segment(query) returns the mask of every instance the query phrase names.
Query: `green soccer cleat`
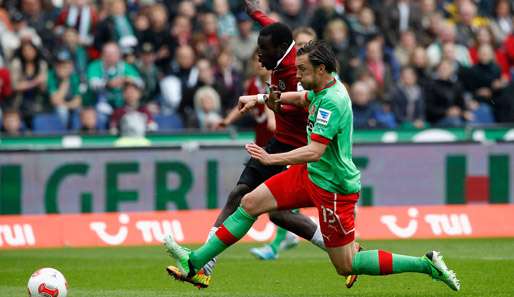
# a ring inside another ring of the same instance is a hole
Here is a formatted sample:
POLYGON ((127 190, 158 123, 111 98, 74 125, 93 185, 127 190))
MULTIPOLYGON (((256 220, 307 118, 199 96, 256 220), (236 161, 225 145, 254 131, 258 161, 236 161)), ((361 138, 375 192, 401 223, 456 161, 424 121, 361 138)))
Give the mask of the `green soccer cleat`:
POLYGON ((447 285, 453 290, 458 291, 460 290, 460 282, 457 278, 456 274, 451 270, 449 270, 443 259, 442 255, 436 251, 431 251, 426 254, 423 259, 428 262, 431 269, 431 276, 434 280, 438 280, 443 282, 447 285))
POLYGON ((203 270, 196 272, 192 264, 189 260, 189 257, 192 251, 183 247, 178 244, 170 234, 164 238, 164 245, 167 251, 177 262, 177 266, 168 266, 166 269, 169 275, 173 277, 177 280, 186 282, 190 283, 199 288, 207 288, 209 285, 211 277, 203 272, 203 270))

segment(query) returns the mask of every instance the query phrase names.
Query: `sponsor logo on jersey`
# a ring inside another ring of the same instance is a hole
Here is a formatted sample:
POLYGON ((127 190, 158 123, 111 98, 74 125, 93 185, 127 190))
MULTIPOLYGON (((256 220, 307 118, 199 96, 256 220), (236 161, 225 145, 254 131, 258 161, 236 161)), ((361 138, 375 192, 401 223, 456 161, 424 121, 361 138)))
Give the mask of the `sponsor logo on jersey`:
POLYGON ((310 120, 309 120, 306 129, 307 127, 307 132, 310 133, 312 132, 314 125, 314 121, 310 120))
POLYGON ((285 91, 286 89, 286 84, 283 80, 279 80, 278 85, 278 86, 281 91, 285 91))
POLYGON ((321 108, 318 111, 318 113, 316 119, 316 123, 318 123, 326 126, 328 123, 331 115, 331 111, 321 108))
POLYGON ((309 112, 309 116, 314 115, 315 111, 315 106, 313 105, 311 105, 309 112))

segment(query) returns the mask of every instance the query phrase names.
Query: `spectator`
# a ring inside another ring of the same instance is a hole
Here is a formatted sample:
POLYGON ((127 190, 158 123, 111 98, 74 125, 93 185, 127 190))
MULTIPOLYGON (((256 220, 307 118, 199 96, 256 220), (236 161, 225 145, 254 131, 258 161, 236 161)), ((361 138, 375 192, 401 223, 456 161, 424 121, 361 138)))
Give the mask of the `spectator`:
POLYGON ((358 24, 361 12, 364 8, 366 8, 364 0, 347 0, 349 1, 345 1, 345 18, 352 32, 357 25, 358 24))
POLYGON ((81 82, 87 82, 87 74, 88 56, 86 50, 84 49, 79 41, 79 36, 75 28, 68 27, 64 29, 63 36, 63 48, 67 50, 71 56, 74 67, 74 71, 79 75, 81 82))
POLYGON ((472 41, 475 33, 479 28, 483 26, 487 26, 489 22, 486 18, 480 17, 477 14, 477 9, 476 4, 471 1, 461 1, 457 4, 458 6, 458 15, 456 31, 457 31, 457 37, 456 42, 460 44, 468 47, 472 45, 472 41))
POLYGON ((106 18, 99 23, 95 33, 95 46, 97 50, 102 49, 106 43, 113 42, 117 42, 123 52, 123 50, 137 46, 138 41, 135 35, 133 27, 129 18, 126 13, 126 5, 124 0, 106 0, 108 11, 107 9, 108 14, 106 18))
POLYGON ((425 87, 431 79, 428 64, 428 59, 426 51, 423 47, 419 46, 414 49, 411 55, 409 65, 412 66, 416 73, 417 81, 420 86, 425 87))
POLYGON ((417 33, 421 31, 421 14, 419 8, 410 0, 400 0, 396 1, 392 1, 391 4, 385 6, 382 11, 383 13, 381 20, 382 20, 382 28, 384 32, 387 45, 393 47, 399 43, 401 33, 409 30, 417 33))
POLYGON ((206 12, 208 13, 204 13, 201 19, 201 33, 205 36, 207 44, 208 51, 216 56, 219 54, 221 46, 221 42, 220 38, 218 34, 218 20, 215 14, 211 12, 206 12))
POLYGON ((301 48, 306 44, 311 41, 315 41, 317 40, 317 36, 314 30, 310 27, 300 27, 293 30, 293 38, 295 41, 295 45, 297 49, 301 48))
POLYGON ((352 44, 350 39, 348 29, 345 23, 339 19, 335 19, 330 21, 325 30, 324 38, 329 44, 336 55, 339 62, 339 76, 342 80, 351 84, 355 79, 355 72, 361 63, 358 58, 358 50, 355 45, 352 44))
POLYGON ((3 112, 2 119, 2 130, 1 128, 2 133, 3 133, 8 136, 17 136, 21 135, 24 131, 23 126, 23 124, 21 120, 20 114, 17 110, 11 109, 12 110, 7 110, 3 112))
POLYGON ((494 98, 494 105, 493 105, 495 120, 500 123, 514 123, 514 80, 511 80, 507 87, 502 90, 498 97, 494 98))
POLYGON ((42 41, 37 32, 32 28, 28 26, 27 22, 22 14, 18 12, 14 12, 10 14, 13 30, 14 31, 4 30, 0 36, 0 45, 2 45, 2 49, 6 60, 12 59, 16 50, 20 47, 22 39, 32 40, 31 41, 35 46, 40 47, 42 46, 42 41))
POLYGON ((358 48, 364 48, 368 42, 374 38, 379 34, 379 28, 375 24, 375 16, 373 11, 369 8, 364 8, 360 10, 358 17, 358 21, 351 26, 352 33, 355 44, 358 48))
POLYGON ((279 10, 282 17, 281 21, 285 24, 291 28, 297 28, 306 25, 307 21, 307 17, 303 8, 303 1, 299 0, 279 0, 280 6, 279 10))
POLYGON ((371 95, 368 84, 362 81, 356 81, 351 87, 351 95, 352 105, 354 124, 354 128, 358 129, 365 128, 363 129, 372 128, 393 128, 394 124, 387 120, 383 121, 388 117, 380 106, 371 95))
POLYGON ((82 94, 86 90, 81 90, 81 85, 79 75, 73 71, 73 63, 71 55, 66 51, 62 51, 57 54, 55 69, 50 70, 48 76, 48 90, 50 98, 50 103, 54 110, 58 115, 65 127, 70 127, 70 117, 74 114, 78 112, 82 102, 82 94))
POLYGON ((219 95, 214 88, 208 86, 204 86, 197 90, 194 96, 194 106, 198 123, 198 127, 202 129, 212 130, 215 129, 222 120, 221 113, 221 104, 219 95))
POLYGON ((434 23, 436 18, 440 18, 440 14, 437 11, 436 0, 421 0, 420 7, 420 25, 421 27, 419 32, 416 32, 418 44, 419 43, 424 46, 428 46, 432 42, 435 37, 435 31, 433 31, 434 23))
POLYGON ((499 67, 494 61, 494 54, 492 46, 488 44, 485 44, 480 46, 478 53, 478 63, 464 73, 464 87, 472 94, 472 98, 468 102, 468 108, 473 112, 474 116, 471 122, 479 124, 490 123, 494 121, 491 108, 491 104, 494 100, 508 84, 508 80, 501 77, 501 71, 499 67))
POLYGON ((478 58, 478 48, 482 45, 489 45, 493 47, 495 56, 494 58, 495 62, 501 69, 502 76, 508 80, 510 76, 510 67, 508 59, 504 47, 498 47, 494 39, 493 33, 489 27, 480 27, 475 36, 473 46, 469 48, 470 57, 473 64, 477 64, 479 59, 478 58))
POLYGON ((137 67, 142 79, 144 87, 143 94, 141 102, 149 108, 152 113, 157 113, 158 109, 157 102, 159 102, 160 91, 159 84, 159 75, 157 67, 155 64, 156 56, 152 43, 144 43, 142 46, 139 58, 137 63, 137 67))
POLYGON ((415 70, 411 67, 404 67, 401 71, 400 81, 398 82, 390 95, 390 102, 392 102, 392 109, 398 123, 403 126, 413 126, 419 129, 424 127, 424 101, 423 90, 418 84, 415 70))
POLYGON ((93 135, 98 133, 99 132, 97 122, 97 115, 96 110, 92 107, 84 107, 80 112, 80 133, 86 135, 93 135))
POLYGON ((329 21, 339 18, 340 19, 344 19, 343 14, 343 10, 339 9, 336 5, 336 0, 322 0, 315 10, 311 19, 310 23, 310 27, 312 27, 316 34, 316 36, 323 36, 324 32, 325 32, 325 28, 329 21))
POLYGON ((134 112, 139 115, 136 117, 141 117, 145 119, 146 126, 145 131, 153 131, 157 129, 157 126, 153 119, 152 115, 146 107, 141 105, 142 87, 138 81, 134 81, 130 79, 127 79, 124 84, 123 89, 124 105, 113 112, 110 122, 110 131, 113 135, 119 133, 123 121, 126 116, 132 117, 134 112))
POLYGON ((128 64, 121 60, 121 55, 120 50, 117 44, 110 42, 103 46, 101 59, 92 62, 88 67, 88 81, 89 89, 96 100, 92 104, 96 105, 100 122, 103 124, 107 122, 107 117, 112 113, 113 109, 123 106, 122 86, 128 78, 137 81, 142 84, 142 81, 137 71, 133 66, 128 64))
POLYGON ((150 27, 143 37, 140 44, 150 43, 155 50, 156 54, 156 64, 162 69, 166 69, 172 58, 172 54, 177 46, 175 42, 169 35, 170 29, 168 21, 168 14, 164 5, 160 4, 154 4, 149 10, 150 27))
POLYGON ((440 126, 453 127, 458 127, 463 125, 465 120, 471 120, 472 115, 465 107, 463 90, 457 79, 452 61, 443 60, 438 67, 435 79, 425 88, 426 116, 427 120, 432 124, 440 126))
MULTIPOLYGON (((191 40, 192 34, 192 26, 190 18, 180 14, 175 17, 171 30, 171 37, 170 41, 178 46, 182 46, 189 45, 191 40)), ((174 47, 170 47, 170 51, 172 51, 174 47)), ((189 1, 183 1, 183 4, 189 1)))
POLYGON ((44 105, 45 101, 44 97, 46 89, 47 73, 47 63, 43 58, 40 49, 35 46, 30 39, 23 39, 19 48, 14 55, 14 59, 10 65, 13 90, 15 91, 14 98, 14 107, 19 108, 25 124, 30 130, 32 127, 32 119, 35 114, 44 110, 44 105))
POLYGON ((39 36, 41 37, 43 46, 42 48, 43 53, 47 58, 57 44, 55 36, 50 28, 53 28, 57 10, 53 10, 53 7, 50 6, 45 10, 43 6, 43 0, 20 0, 20 10, 29 27, 34 28, 39 36))
POLYGON ((234 68, 233 63, 232 53, 227 50, 223 50, 217 57, 217 67, 215 77, 216 83, 219 87, 216 89, 221 96, 221 109, 223 113, 230 109, 237 102, 237 98, 242 94, 241 86, 243 85, 243 81, 241 79, 241 74, 234 68))
POLYGON ((495 40, 500 43, 504 42, 507 37, 513 32, 514 28, 513 23, 512 8, 512 4, 507 0, 496 0, 495 14, 494 18, 491 23, 491 27, 494 34, 495 40))
POLYGON ((378 96, 383 98, 383 95, 388 93, 392 85, 393 80, 390 66, 384 61, 383 50, 381 41, 379 39, 375 39, 367 44, 366 51, 366 59, 364 65, 360 66, 360 69, 356 70, 359 72, 368 71, 372 76, 376 82, 377 86, 378 96))
POLYGON ((236 65, 238 70, 242 71, 250 68, 248 64, 253 52, 254 52, 257 44, 258 33, 252 31, 253 22, 246 12, 242 12, 237 15, 238 34, 230 39, 229 43, 232 50, 233 54, 236 59, 236 65))
POLYGON ((213 0, 213 7, 217 17, 218 35, 224 41, 228 39, 237 35, 237 31, 236 20, 234 16, 230 10, 229 4, 228 4, 227 0, 213 0))
POLYGON ((412 31, 408 30, 400 33, 400 43, 396 45, 394 51, 394 55, 397 61, 399 62, 400 66, 406 66, 410 62, 409 60, 417 46, 417 43, 415 33, 412 31))
POLYGON ((462 65, 466 67, 470 66, 471 62, 468 50, 465 45, 457 44, 455 45, 456 30, 455 25, 449 22, 445 21, 438 26, 438 37, 427 49, 427 53, 430 67, 434 67, 440 63, 442 59, 443 55, 443 45, 448 43, 455 44, 454 49, 455 47, 455 56, 458 62, 462 65))
POLYGON ((96 10, 89 0, 68 0, 66 5, 64 6, 59 15, 57 21, 57 28, 61 27, 74 28, 78 35, 77 41, 80 46, 90 46, 93 41, 93 35, 98 18, 96 10))
POLYGON ((8 104, 13 91, 12 89, 11 78, 9 70, 9 68, 5 67, 1 64, 0 65, 0 115, 1 113, 1 108, 8 104))

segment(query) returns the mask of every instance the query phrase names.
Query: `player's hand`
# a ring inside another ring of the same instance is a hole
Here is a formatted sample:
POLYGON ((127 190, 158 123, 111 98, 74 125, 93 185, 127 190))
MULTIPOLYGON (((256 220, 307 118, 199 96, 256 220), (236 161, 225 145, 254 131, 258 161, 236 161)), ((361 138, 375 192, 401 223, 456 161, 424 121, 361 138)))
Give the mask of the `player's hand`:
POLYGON ((228 126, 225 120, 221 120, 223 121, 220 121, 214 124, 212 128, 214 129, 212 130, 220 130, 224 129, 228 126))
POLYGON ((250 14, 260 9, 260 5, 259 0, 245 0, 245 6, 248 14, 250 14))
POLYGON ((238 108, 241 113, 245 113, 251 110, 256 105, 257 101, 256 97, 254 96, 241 96, 239 97, 238 108))
POLYGON ((268 99, 266 103, 266 104, 269 108, 275 112, 279 112, 280 110, 280 102, 281 92, 277 86, 275 85, 270 85, 270 91, 268 99))
POLYGON ((266 152, 263 148, 259 146, 254 143, 250 143, 245 146, 245 148, 251 157, 259 161, 264 165, 272 165, 272 159, 270 154, 266 152))

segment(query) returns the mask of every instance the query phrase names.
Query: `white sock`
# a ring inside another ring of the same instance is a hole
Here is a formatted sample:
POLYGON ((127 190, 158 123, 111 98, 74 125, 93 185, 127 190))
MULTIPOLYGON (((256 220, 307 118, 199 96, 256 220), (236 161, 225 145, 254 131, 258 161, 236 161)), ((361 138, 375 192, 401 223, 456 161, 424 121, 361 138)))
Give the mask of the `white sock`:
MULTIPOLYGON (((213 272, 214 268, 216 264, 216 258, 214 258, 205 264, 203 268, 206 275, 211 275, 213 272)), ((207 238, 206 242, 213 236, 214 236, 219 227, 212 227, 209 232, 207 238)))
POLYGON ((317 225, 317 228, 310 242, 322 249, 326 251, 326 248, 324 243, 323 238, 320 227, 321 226, 317 225))
POLYGON ((220 227, 212 227, 209 232, 207 237, 206 242, 213 236, 214 236, 214 235, 219 228, 220 227))

